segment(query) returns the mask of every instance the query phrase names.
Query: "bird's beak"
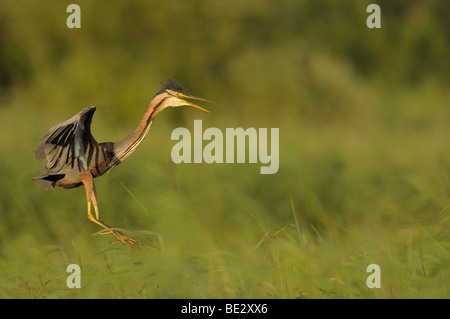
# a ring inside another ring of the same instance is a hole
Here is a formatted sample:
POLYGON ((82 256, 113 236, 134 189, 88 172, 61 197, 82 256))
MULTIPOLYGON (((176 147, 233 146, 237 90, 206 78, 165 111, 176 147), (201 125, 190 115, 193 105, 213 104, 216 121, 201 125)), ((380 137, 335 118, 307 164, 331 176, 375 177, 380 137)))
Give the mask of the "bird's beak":
POLYGON ((200 100, 198 101, 213 102, 211 101, 206 99, 200 98, 182 93, 177 93, 177 97, 180 98, 181 101, 186 104, 206 112, 210 113, 211 112, 191 102, 184 100, 185 99, 200 100))

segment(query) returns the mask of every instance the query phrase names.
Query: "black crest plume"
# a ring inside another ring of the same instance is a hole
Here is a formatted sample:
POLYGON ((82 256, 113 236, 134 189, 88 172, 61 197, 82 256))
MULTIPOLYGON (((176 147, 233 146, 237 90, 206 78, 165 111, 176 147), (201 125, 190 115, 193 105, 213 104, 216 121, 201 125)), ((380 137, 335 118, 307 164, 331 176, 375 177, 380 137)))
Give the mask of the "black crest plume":
POLYGON ((163 93, 164 91, 168 89, 173 91, 182 93, 183 91, 180 85, 175 81, 171 79, 168 79, 166 82, 162 83, 162 87, 158 93, 156 95, 163 93))

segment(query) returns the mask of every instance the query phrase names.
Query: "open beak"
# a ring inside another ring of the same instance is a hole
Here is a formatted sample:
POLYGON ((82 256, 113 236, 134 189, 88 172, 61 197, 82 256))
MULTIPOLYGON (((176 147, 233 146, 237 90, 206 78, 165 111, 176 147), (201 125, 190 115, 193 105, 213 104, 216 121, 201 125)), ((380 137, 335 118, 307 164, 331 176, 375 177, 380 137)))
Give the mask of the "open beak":
POLYGON ((211 112, 195 104, 185 100, 180 98, 182 98, 196 100, 208 102, 213 102, 211 101, 206 99, 200 98, 182 93, 177 93, 177 97, 186 104, 206 112, 210 113, 211 112))

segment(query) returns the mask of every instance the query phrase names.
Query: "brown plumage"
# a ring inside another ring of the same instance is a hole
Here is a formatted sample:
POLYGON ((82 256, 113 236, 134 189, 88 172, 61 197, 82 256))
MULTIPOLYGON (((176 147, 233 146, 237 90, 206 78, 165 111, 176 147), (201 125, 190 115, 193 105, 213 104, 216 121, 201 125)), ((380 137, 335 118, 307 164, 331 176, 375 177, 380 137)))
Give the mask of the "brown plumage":
POLYGON ((113 234, 119 239, 113 243, 121 242, 135 246, 141 244, 113 229, 100 219, 97 203, 95 187, 93 179, 100 176, 119 164, 132 153, 148 133, 155 117, 159 112, 168 107, 176 107, 184 105, 189 105, 205 111, 206 110, 190 102, 183 100, 185 98, 206 101, 206 100, 182 93, 181 87, 175 81, 169 80, 150 102, 137 129, 122 140, 115 143, 98 143, 91 134, 90 126, 96 107, 88 107, 65 121, 55 125, 41 137, 40 141, 33 150, 37 161, 43 161, 43 168, 40 176, 32 178, 47 189, 56 186, 68 189, 84 185, 88 204, 88 218, 107 230, 100 234, 113 234), (94 207, 95 217, 91 211, 91 203, 94 207))

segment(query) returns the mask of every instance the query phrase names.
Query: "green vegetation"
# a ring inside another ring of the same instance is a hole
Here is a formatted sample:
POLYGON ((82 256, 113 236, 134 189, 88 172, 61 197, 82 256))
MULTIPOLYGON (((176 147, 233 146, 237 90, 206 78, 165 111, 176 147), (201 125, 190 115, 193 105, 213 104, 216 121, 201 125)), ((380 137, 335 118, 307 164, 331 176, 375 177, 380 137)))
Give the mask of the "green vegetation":
POLYGON ((75 1, 81 8, 82 29, 66 28, 66 2, 51 3, 4 0, 0 2, 0 298, 450 298, 450 58, 449 1, 380 1, 382 29, 366 28, 368 1, 235 0, 219 1, 75 1), (166 78, 178 80, 185 92, 216 101, 207 107, 211 115, 191 108, 167 109, 157 117, 148 137, 131 157, 108 174, 96 180, 101 217, 109 224, 123 228, 148 245, 143 251, 121 245, 107 245, 113 238, 96 234, 101 229, 87 219, 84 189, 46 191, 30 178, 39 174, 42 165, 34 160, 32 148, 52 125, 91 105, 98 106, 91 130, 98 141, 117 141, 137 126, 148 102, 166 78), (203 119, 203 127, 280 128, 280 169, 276 175, 259 175, 260 164, 174 164, 170 158, 172 130, 177 127, 193 128, 193 119, 203 119), (66 288, 66 267, 73 262, 82 266, 81 289, 66 288), (366 288, 366 267, 373 262, 381 267, 381 289, 366 288))

